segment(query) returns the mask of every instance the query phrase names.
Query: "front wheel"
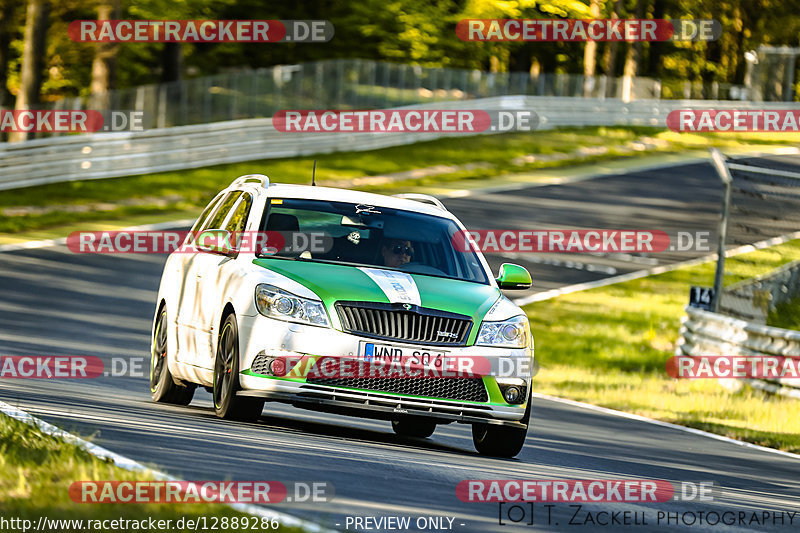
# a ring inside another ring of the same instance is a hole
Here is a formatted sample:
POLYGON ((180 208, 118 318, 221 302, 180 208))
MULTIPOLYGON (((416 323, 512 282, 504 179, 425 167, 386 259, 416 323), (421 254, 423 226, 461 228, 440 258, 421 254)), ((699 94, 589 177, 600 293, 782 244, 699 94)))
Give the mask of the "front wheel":
MULTIPOLYGON (((473 442, 477 451, 484 455, 507 458, 512 458, 519 454, 524 446, 527 435, 527 428, 521 428, 477 423, 472 425, 473 442)), ((532 397, 529 397, 524 416, 520 421, 529 427, 532 405, 532 397)))
POLYGON ((215 412, 218 418, 246 421, 255 421, 260 417, 264 404, 264 400, 253 398, 237 396, 236 392, 240 390, 239 379, 239 349, 238 330, 235 315, 229 314, 226 319, 221 329, 215 361, 213 377, 213 397, 215 412))
POLYGON ((168 368, 168 325, 166 305, 162 305, 154 323, 152 343, 150 373, 150 385, 151 397, 155 402, 182 405, 188 405, 192 400, 195 388, 194 384, 180 385, 175 382, 168 368))
POLYGON ((405 417, 392 421, 392 425, 394 432, 398 435, 406 437, 414 437, 423 438, 430 437, 434 432, 437 425, 433 422, 422 418, 412 417, 405 417))

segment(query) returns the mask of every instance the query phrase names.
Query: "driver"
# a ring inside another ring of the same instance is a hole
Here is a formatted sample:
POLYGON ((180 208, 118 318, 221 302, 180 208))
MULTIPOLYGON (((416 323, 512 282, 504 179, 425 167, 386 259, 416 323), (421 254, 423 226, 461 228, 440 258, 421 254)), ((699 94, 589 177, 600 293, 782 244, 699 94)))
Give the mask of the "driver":
POLYGON ((410 241, 404 240, 393 239, 382 245, 381 253, 383 260, 383 264, 388 267, 397 268, 411 261, 414 251, 410 241))

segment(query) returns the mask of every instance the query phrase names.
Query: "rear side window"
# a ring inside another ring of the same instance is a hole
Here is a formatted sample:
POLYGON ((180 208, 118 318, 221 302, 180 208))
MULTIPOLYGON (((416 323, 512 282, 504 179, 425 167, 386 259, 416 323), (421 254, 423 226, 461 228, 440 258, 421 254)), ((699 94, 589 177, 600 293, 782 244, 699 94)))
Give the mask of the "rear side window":
POLYGON ((208 229, 222 229, 222 224, 231 209, 242 194, 242 191, 231 191, 221 202, 219 208, 210 220, 201 226, 201 231, 204 231, 208 229))
POLYGON ((240 233, 244 231, 249 213, 252 203, 252 198, 250 194, 244 193, 241 198, 241 200, 232 214, 225 228, 228 231, 232 233, 240 233))

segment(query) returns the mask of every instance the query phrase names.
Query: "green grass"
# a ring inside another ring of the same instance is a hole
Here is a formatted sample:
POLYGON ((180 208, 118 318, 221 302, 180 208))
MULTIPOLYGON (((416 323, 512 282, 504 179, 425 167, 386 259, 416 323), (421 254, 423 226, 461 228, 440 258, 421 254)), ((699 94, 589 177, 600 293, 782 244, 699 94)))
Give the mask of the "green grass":
MULTIPOLYGON (((785 450, 800 452, 800 401, 779 396, 772 397, 746 387, 734 394, 723 388, 714 380, 677 380, 666 376, 665 363, 674 353, 690 285, 712 286, 715 263, 706 263, 658 275, 567 295, 525 306, 536 341, 536 356, 541 368, 533 384, 538 392, 574 399, 710 431, 739 439, 785 450)), ((730 258, 726 262, 726 285, 764 273, 786 263, 800 258, 800 239, 782 245, 730 258)))
POLYGON ((777 305, 773 311, 767 316, 767 325, 787 329, 796 330, 800 331, 800 298, 795 298, 791 300, 777 305))
POLYGON ((0 217, 0 233, 12 233, 57 227, 76 222, 104 220, 118 220, 137 216, 199 211, 216 192, 228 185, 234 177, 249 173, 265 173, 279 183, 309 183, 313 158, 317 158, 317 178, 320 185, 326 182, 347 183, 358 177, 383 175, 439 165, 485 164, 480 168, 438 174, 381 185, 367 185, 353 188, 391 193, 412 188, 458 183, 488 184, 494 179, 508 174, 601 161, 624 157, 638 157, 656 152, 675 153, 702 149, 712 145, 730 149, 793 142, 793 138, 750 135, 701 135, 677 134, 647 127, 589 127, 442 139, 410 145, 360 152, 341 152, 308 157, 276 159, 212 166, 203 168, 109 179, 76 181, 4 191, 0 195, 0 213, 9 208, 44 208, 45 213, 29 209, 25 214, 6 214, 0 217), (567 159, 556 161, 541 160, 518 165, 511 162, 516 158, 527 155, 546 155, 569 154, 567 159), (660 148, 646 152, 630 151, 630 142, 647 138, 658 140, 660 148), (607 147, 608 153, 596 155, 579 155, 578 148, 607 147), (75 206, 88 208, 86 212, 75 212, 75 206))
MULTIPOLYGON (((155 480, 151 472, 131 472, 114 466, 111 462, 97 458, 78 446, 45 434, 37 428, 0 414, 0 516, 7 519, 14 517, 32 520, 35 525, 40 515, 52 519, 112 519, 121 518, 135 520, 151 517, 155 519, 173 520, 173 526, 179 518, 216 517, 247 517, 222 504, 77 504, 70 499, 68 491, 70 484, 75 481, 111 481, 155 480)), ((279 531, 303 531, 296 528, 283 528, 279 531)), ((125 528, 117 531, 138 531, 125 528)))

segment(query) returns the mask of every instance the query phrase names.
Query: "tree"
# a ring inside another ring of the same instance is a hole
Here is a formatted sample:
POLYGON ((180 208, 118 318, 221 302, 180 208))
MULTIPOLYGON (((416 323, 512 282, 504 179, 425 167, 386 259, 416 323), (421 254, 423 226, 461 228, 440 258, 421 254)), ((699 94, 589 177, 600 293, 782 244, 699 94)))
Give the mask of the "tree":
MULTIPOLYGON (((637 74, 639 61, 641 56, 642 42, 637 40, 633 42, 629 42, 623 71, 623 78, 622 99, 627 102, 631 99, 633 79, 637 74)), ((636 0, 635 14, 635 18, 640 20, 644 19, 648 0, 636 0)))
MULTIPOLYGON (((598 45, 596 41, 590 40, 585 43, 583 64, 584 84, 584 96, 589 97, 592 93, 594 88, 596 68, 596 61, 598 45)), ((600 18, 600 12, 601 0, 590 0, 590 8, 591 18, 595 19, 600 18)))
MULTIPOLYGON (((102 42, 96 44, 95 54, 92 65, 91 92, 91 99, 90 108, 107 110, 110 106, 110 96, 109 91, 115 88, 116 76, 116 63, 118 48, 118 44, 111 42, 102 42)), ((118 19, 120 15, 120 0, 102 0, 97 9, 97 21, 118 19)))
POLYGON ((11 51, 10 45, 13 37, 15 35, 14 20, 16 14, 21 4, 18 0, 0 0, 0 107, 4 106, 8 106, 13 99, 13 96, 8 88, 8 70, 10 61, 11 51))
MULTIPOLYGON (((29 0, 26 17, 20 87, 15 106, 15 110, 26 110, 39 103, 44 61, 45 48, 50 6, 48 0, 29 0)), ((9 142, 25 141, 28 137, 27 132, 14 132, 9 135, 9 142)))

